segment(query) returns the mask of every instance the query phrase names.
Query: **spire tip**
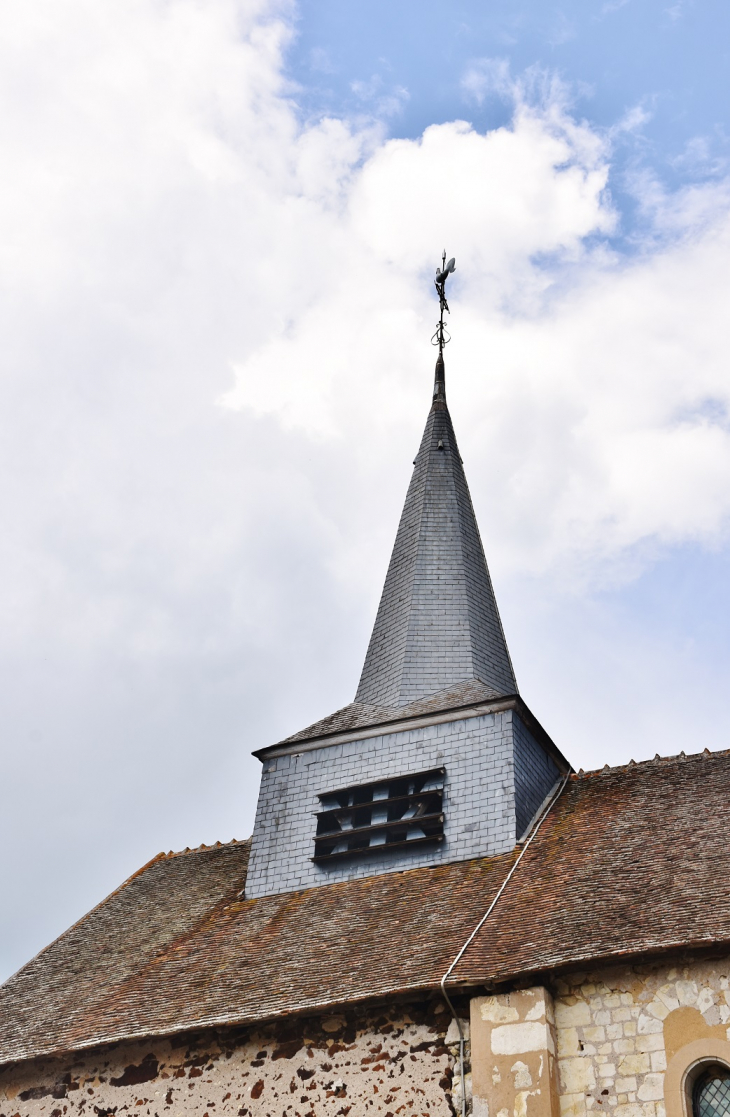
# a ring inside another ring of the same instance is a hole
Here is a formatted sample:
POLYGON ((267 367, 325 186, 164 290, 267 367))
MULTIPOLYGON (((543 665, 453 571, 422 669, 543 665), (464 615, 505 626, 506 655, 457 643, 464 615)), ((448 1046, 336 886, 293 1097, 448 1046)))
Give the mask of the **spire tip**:
POLYGON ((440 311, 440 318, 437 325, 437 329, 432 338, 432 344, 437 345, 439 352, 436 364, 433 400, 433 406, 439 408, 446 408, 445 389, 445 368, 443 356, 444 347, 450 341, 450 337, 444 326, 444 311, 451 313, 445 296, 445 284, 449 275, 455 271, 455 258, 451 258, 447 264, 445 248, 442 257, 442 266, 436 272, 435 286, 439 297, 440 311))

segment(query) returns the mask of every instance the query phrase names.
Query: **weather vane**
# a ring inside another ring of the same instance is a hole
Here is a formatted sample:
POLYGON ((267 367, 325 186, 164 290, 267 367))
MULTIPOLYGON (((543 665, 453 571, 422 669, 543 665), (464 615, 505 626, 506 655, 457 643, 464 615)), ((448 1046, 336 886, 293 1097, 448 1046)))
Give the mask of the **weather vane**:
POLYGON ((440 317, 436 331, 432 338, 432 344, 437 345, 439 349, 439 354, 442 358, 444 347, 451 339, 444 326, 444 311, 450 313, 445 294, 445 284, 449 275, 455 271, 455 258, 451 258, 447 264, 445 249, 442 255, 442 267, 436 271, 435 286, 439 296, 440 308, 440 317))

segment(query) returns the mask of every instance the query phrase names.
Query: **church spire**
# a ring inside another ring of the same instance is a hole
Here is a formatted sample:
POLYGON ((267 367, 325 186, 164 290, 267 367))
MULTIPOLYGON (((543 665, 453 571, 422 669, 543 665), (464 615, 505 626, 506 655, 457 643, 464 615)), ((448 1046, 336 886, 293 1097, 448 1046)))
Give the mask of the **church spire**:
POLYGON ((434 383, 433 402, 433 407, 439 409, 446 409, 445 380, 445 365, 442 352, 440 352, 436 362, 434 383))
POLYGON ((445 395, 444 347, 449 341, 442 316, 449 310, 445 297, 445 281, 455 266, 453 259, 446 264, 445 252, 436 280, 441 312, 433 343, 438 345, 433 400, 416 460, 355 702, 400 708, 468 683, 480 684, 484 697, 504 697, 518 692, 445 395))
POLYGON ((445 281, 455 265, 444 256, 436 281, 442 311, 433 342, 438 346, 434 394, 401 518, 356 698, 352 703, 256 755, 265 763, 244 895, 249 899, 365 876, 511 853, 559 777, 570 768, 519 697, 445 395, 445 281))

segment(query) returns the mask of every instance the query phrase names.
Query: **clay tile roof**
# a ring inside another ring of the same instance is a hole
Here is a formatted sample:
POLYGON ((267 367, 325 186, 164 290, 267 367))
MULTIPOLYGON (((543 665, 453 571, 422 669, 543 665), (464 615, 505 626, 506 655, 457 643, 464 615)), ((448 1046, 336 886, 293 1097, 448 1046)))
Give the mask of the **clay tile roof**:
MULTIPOLYGON (((437 988, 441 976, 486 909, 519 851, 499 857, 382 875, 256 900, 240 900, 249 849, 244 842, 155 859, 0 988, 0 1063, 130 1038, 252 1021, 437 988)), ((730 893, 726 885, 730 856, 725 822, 730 780, 730 752, 664 759, 572 777, 529 849, 487 923, 464 956, 453 977, 462 985, 499 984, 561 968, 730 942, 730 893)))
POLYGON ((725 807, 730 789, 730 752, 706 753, 660 759, 574 776, 518 868, 522 887, 505 892, 498 919, 491 921, 465 957, 455 976, 468 983, 488 970, 495 977, 521 971, 544 971, 597 959, 604 961, 682 947, 695 948, 730 942, 730 893, 726 885, 730 859, 725 807))

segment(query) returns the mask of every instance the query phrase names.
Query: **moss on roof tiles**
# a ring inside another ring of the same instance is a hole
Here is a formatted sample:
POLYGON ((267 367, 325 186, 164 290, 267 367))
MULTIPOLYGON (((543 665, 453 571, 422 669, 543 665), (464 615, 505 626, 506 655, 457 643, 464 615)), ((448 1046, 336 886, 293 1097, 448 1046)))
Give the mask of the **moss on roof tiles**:
MULTIPOLYGON (((240 900, 248 854, 247 843, 237 843, 155 859, 0 988, 0 1062, 211 1026, 245 1023, 437 988, 441 976, 486 909, 517 854, 380 875, 257 900, 240 900)), ((730 897, 726 885, 729 857, 725 818, 730 782, 730 752, 664 759, 572 777, 487 922, 454 971, 454 980, 464 985, 499 984, 561 968, 685 948, 730 945, 730 897)))

